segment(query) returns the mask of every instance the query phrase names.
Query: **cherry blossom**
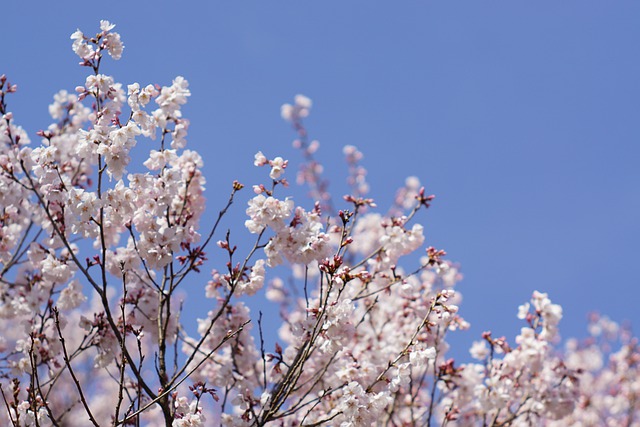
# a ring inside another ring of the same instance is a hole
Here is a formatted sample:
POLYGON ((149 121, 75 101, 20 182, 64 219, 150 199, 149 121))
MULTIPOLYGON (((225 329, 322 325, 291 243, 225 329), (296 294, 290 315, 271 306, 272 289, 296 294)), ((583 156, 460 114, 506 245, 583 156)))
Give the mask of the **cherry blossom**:
POLYGON ((87 73, 73 92, 57 91, 48 110, 54 122, 30 137, 7 107, 6 97, 19 95, 16 85, 0 75, 0 344, 0 389, 4 404, 0 414, 0 426, 92 425, 237 426, 341 426, 394 425, 493 426, 638 425, 640 414, 640 349, 630 328, 598 314, 590 316, 587 340, 561 340, 562 307, 538 290, 512 314, 520 321, 520 332, 511 339, 487 330, 470 345, 469 358, 453 359, 449 336, 467 328, 459 285, 461 270, 442 249, 433 247, 420 215, 434 200, 417 177, 408 177, 388 209, 379 209, 370 194, 363 154, 354 146, 344 147, 350 194, 335 199, 315 154, 320 146, 302 122, 310 115, 312 101, 302 94, 282 106, 281 115, 295 130, 294 144, 302 158, 296 181, 309 189, 309 200, 293 199, 287 172, 289 159, 260 151, 253 156, 255 167, 269 166, 248 193, 239 181, 232 181, 228 200, 220 206, 209 229, 201 225, 205 210, 205 160, 187 141, 190 122, 181 112, 191 95, 188 81, 179 75, 167 86, 151 83, 121 83, 107 73, 107 56, 119 60, 125 47, 113 24, 103 19, 94 37, 78 29, 71 36, 71 46, 87 73), (224 230, 231 214, 246 220, 240 230, 224 230))

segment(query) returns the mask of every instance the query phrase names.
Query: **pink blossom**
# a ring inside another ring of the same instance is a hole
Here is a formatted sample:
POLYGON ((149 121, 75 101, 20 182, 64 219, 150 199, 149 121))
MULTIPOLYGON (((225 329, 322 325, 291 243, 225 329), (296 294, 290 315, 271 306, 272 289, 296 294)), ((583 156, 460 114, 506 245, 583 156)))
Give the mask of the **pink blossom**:
POLYGON ((72 48, 88 72, 75 94, 58 91, 48 109, 53 120, 32 142, 4 100, 18 89, 0 75, 0 356, 0 384, 5 404, 0 413, 0 425, 152 425, 193 426, 310 425, 362 426, 375 425, 535 425, 555 427, 569 425, 631 425, 640 415, 640 350, 630 328, 601 315, 590 315, 587 340, 568 339, 563 349, 558 344, 563 309, 538 290, 516 311, 521 327, 515 338, 484 332, 470 347, 471 362, 451 358, 451 335, 469 327, 457 286, 462 277, 459 266, 445 258, 446 251, 429 246, 420 215, 433 201, 415 176, 407 178, 388 211, 380 211, 370 197, 361 151, 352 146, 345 147, 351 193, 340 200, 332 197, 322 164, 314 158, 320 143, 310 139, 303 123, 313 103, 300 94, 280 111, 295 129, 295 142, 305 159, 298 177, 310 190, 310 200, 295 201, 283 175, 289 161, 255 153, 254 166, 269 166, 269 182, 252 185, 254 194, 242 193, 243 185, 233 180, 230 195, 206 230, 204 159, 195 151, 186 148, 190 123, 181 110, 191 95, 187 80, 177 76, 169 86, 134 83, 125 87, 105 72, 105 53, 119 60, 124 46, 112 23, 101 20, 99 32, 89 37, 79 30, 71 36, 72 48), (247 200, 245 227, 252 236, 249 244, 226 227, 238 199, 247 200), (263 292, 275 309, 256 313, 254 301, 263 292), (208 298, 203 313, 194 312, 202 295, 208 298), (209 281, 195 275, 210 270, 209 281))

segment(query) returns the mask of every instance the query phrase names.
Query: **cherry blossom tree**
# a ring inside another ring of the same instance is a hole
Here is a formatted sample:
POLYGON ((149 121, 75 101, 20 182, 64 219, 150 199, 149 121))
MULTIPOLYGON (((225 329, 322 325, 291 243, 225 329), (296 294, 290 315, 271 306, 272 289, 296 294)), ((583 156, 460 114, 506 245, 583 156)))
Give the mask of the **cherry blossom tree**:
POLYGON ((448 357, 447 335, 469 326, 458 312, 460 295, 455 288, 462 275, 442 250, 425 246, 424 228, 417 219, 434 201, 415 177, 408 178, 389 210, 379 210, 370 195, 360 150, 352 146, 344 147, 351 194, 334 200, 314 154, 319 146, 303 125, 313 103, 301 94, 281 108, 282 117, 292 125, 303 160, 296 182, 309 188, 308 206, 296 205, 288 195, 289 160, 260 152, 254 155, 254 166, 264 168, 264 181, 247 189, 235 180, 210 230, 199 227, 205 210, 203 160, 198 153, 185 148, 189 122, 180 112, 190 95, 187 80, 177 76, 169 86, 135 83, 124 86, 103 72, 105 58, 121 59, 124 46, 112 23, 101 21, 99 32, 92 36, 79 30, 71 35, 72 47, 89 74, 75 92, 59 91, 48 109, 54 122, 33 142, 7 107, 18 87, 0 76, 0 328, 0 389, 5 410, 0 411, 1 426, 199 426, 212 425, 235 426, 418 426, 640 425, 640 351, 630 330, 595 314, 589 324, 589 340, 569 340, 561 351, 558 331, 563 309, 537 290, 517 311, 523 329, 513 341, 485 332, 469 349, 474 363, 463 363, 448 357), (266 320, 249 310, 246 300, 259 294, 280 308, 279 339, 268 345, 263 334, 266 320), (185 283, 195 283, 210 301, 192 331, 180 320, 184 310, 193 310, 181 296, 185 283), (219 225, 232 209, 246 213, 246 229, 253 243, 243 251, 219 225), (142 138, 154 147, 141 165, 131 165, 131 152, 142 138))

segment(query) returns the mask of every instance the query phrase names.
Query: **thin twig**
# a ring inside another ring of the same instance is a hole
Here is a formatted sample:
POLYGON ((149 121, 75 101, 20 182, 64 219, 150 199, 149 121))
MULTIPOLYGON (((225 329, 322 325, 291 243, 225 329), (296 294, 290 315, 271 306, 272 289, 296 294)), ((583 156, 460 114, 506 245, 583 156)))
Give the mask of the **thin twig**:
POLYGON ((89 407, 82 390, 82 387, 73 370, 69 359, 66 347, 64 338, 60 326, 59 315, 58 308, 53 309, 55 320, 55 324, 61 344, 63 351, 63 355, 64 361, 77 389, 82 403, 89 417, 89 419, 95 427, 99 427, 99 425, 95 419, 89 407))

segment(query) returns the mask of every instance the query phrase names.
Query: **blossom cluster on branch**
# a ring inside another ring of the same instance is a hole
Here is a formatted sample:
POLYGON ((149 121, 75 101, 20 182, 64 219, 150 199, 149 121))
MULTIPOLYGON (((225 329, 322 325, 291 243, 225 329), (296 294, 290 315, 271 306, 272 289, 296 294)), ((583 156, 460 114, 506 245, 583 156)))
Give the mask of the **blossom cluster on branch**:
POLYGON ((408 178, 388 212, 380 211, 371 198, 360 151, 352 145, 344 148, 352 194, 333 200, 315 153, 320 143, 310 140, 303 121, 310 113, 312 100, 300 94, 280 111, 298 134, 294 143, 304 158, 296 182, 309 187, 309 207, 298 206, 287 194, 289 161, 257 152, 253 164, 265 168, 264 182, 255 184, 251 195, 236 180, 211 229, 200 230, 205 208, 203 158, 185 147, 189 121, 180 112, 190 95, 188 81, 177 76, 170 86, 134 83, 124 86, 102 72, 104 55, 120 60, 124 46, 112 23, 101 21, 99 33, 88 35, 79 30, 72 34, 72 48, 89 74, 75 92, 59 91, 48 109, 55 123, 37 133, 39 143, 33 143, 7 106, 18 87, 0 76, 0 348, 0 425, 13 426, 297 426, 530 426, 640 426, 640 350, 631 332, 605 317, 592 316, 589 340, 568 340, 564 351, 557 348, 562 308, 539 291, 517 311, 523 327, 513 341, 486 332, 470 348, 473 364, 450 359, 447 335, 470 325, 459 315, 458 267, 445 259, 445 251, 425 246, 424 228, 416 219, 434 201, 415 177, 408 178), (253 242, 243 251, 219 225, 239 196, 245 196, 246 230, 253 242), (245 300, 257 295, 280 307, 281 319, 266 319, 251 312, 245 300), (153 146, 142 165, 131 165, 132 153, 141 139, 153 146), (186 282, 210 299, 198 306, 180 296, 186 282), (205 307, 193 331, 181 321, 183 311, 205 307), (278 342, 266 344, 264 331, 279 329, 278 342))

